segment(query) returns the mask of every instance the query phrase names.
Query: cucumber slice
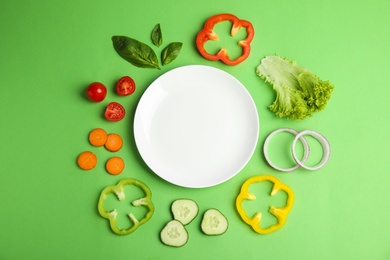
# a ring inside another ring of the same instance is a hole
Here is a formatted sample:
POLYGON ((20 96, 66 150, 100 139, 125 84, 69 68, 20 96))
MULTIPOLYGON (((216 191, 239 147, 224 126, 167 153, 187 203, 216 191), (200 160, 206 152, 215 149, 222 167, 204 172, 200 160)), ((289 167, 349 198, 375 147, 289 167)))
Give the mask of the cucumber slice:
POLYGON ((227 218, 218 210, 213 208, 206 211, 205 210, 201 224, 201 229, 204 234, 209 235, 221 235, 225 233, 227 231, 228 227, 228 222, 227 218))
POLYGON ((199 210, 198 206, 196 202, 190 199, 178 199, 173 202, 171 206, 171 209, 173 216, 174 219, 179 221, 184 225, 186 225, 190 223, 197 215, 199 210))
POLYGON ((160 234, 160 238, 162 242, 166 245, 174 247, 180 247, 186 244, 189 238, 187 230, 181 222, 177 220, 170 220, 164 227, 161 231, 160 234))

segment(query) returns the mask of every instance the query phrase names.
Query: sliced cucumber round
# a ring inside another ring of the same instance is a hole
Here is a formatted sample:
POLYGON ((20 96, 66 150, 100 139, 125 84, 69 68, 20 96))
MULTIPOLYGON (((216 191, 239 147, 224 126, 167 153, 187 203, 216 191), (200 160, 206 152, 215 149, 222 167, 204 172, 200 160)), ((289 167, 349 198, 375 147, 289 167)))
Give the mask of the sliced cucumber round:
POLYGON ((186 244, 189 238, 187 230, 181 222, 177 220, 170 220, 164 227, 161 231, 160 234, 160 238, 162 242, 166 245, 174 247, 180 247, 186 244))
POLYGON ((199 208, 196 202, 190 199, 178 199, 173 202, 171 206, 171 209, 173 216, 174 219, 179 221, 184 225, 186 225, 190 223, 197 215, 199 211, 199 208))
POLYGON ((227 218, 218 210, 213 208, 208 210, 203 214, 203 218, 201 224, 201 229, 204 234, 209 235, 221 235, 225 233, 227 231, 228 227, 228 222, 227 218))

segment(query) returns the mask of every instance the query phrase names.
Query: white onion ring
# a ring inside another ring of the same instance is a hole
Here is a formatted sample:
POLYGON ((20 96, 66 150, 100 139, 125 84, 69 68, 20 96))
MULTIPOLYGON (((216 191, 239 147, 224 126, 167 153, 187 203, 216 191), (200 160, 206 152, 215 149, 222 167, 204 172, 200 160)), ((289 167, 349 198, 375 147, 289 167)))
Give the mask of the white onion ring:
MULTIPOLYGON (((289 128, 282 128, 274 131, 269 134, 266 139, 264 143, 263 150, 264 155, 267 162, 271 167, 277 170, 285 172, 290 172, 300 167, 300 164, 295 165, 294 167, 288 168, 283 168, 279 167, 274 164, 273 164, 268 155, 268 146, 269 142, 273 136, 280 132, 288 132, 292 134, 298 136, 299 132, 293 129, 289 128)), ((304 149, 304 156, 301 162, 300 160, 299 162, 303 164, 307 159, 310 153, 310 148, 306 139, 305 139, 301 134, 299 138, 295 137, 294 142, 298 139, 302 142, 304 149)), ((297 161, 295 158, 297 156, 295 155, 293 159, 297 161)), ((295 146, 295 142, 293 146, 294 148, 295 146)))
POLYGON ((315 131, 311 130, 305 130, 296 135, 292 145, 292 151, 294 159, 297 163, 300 166, 308 170, 316 170, 322 168, 327 162, 330 156, 330 145, 327 139, 319 133, 315 131), (311 167, 304 165, 305 161, 300 161, 297 157, 297 156, 295 152, 295 147, 297 140, 304 136, 305 135, 309 135, 313 137, 319 141, 322 147, 323 151, 323 155, 322 160, 315 166, 311 167))

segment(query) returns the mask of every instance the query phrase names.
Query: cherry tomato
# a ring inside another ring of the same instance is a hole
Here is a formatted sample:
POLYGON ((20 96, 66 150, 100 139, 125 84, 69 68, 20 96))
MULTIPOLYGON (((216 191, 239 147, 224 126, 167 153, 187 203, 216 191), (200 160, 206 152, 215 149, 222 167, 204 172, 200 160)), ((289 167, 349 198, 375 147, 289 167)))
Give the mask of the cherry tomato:
POLYGON ((135 92, 136 86, 134 81, 131 77, 127 76, 123 76, 125 77, 120 78, 116 84, 116 91, 119 95, 124 96, 130 95, 131 94, 135 92))
POLYGON ((98 82, 94 82, 89 85, 87 89, 86 94, 88 98, 89 99, 94 102, 99 102, 103 101, 106 96, 107 92, 107 90, 105 86, 102 83, 98 82))
POLYGON ((104 113, 106 119, 113 122, 119 121, 123 119, 125 115, 125 111, 124 107, 120 104, 116 102, 113 102, 109 103, 105 111, 105 115, 104 113))

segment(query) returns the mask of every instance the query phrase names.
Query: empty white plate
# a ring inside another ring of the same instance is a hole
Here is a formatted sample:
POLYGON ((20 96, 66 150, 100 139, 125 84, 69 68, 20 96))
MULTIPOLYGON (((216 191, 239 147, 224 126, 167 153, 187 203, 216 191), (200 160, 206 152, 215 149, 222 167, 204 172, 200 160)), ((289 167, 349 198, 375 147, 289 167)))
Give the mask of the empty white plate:
POLYGON ((251 157, 257 144, 259 129, 259 121, 256 107, 251 96, 243 85, 231 75, 217 68, 199 65, 190 65, 174 69, 164 74, 154 81, 144 93, 140 100, 136 110, 134 122, 134 132, 136 144, 141 156, 150 169, 162 178, 169 182, 179 186, 194 188, 210 187, 221 183, 235 176, 247 163, 251 157))

